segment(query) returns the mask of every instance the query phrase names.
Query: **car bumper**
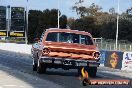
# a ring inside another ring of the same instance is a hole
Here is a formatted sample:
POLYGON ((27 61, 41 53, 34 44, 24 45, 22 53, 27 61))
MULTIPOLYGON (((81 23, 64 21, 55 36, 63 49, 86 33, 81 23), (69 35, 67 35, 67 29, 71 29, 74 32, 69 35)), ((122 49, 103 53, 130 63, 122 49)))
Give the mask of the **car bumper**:
POLYGON ((86 60, 78 60, 66 58, 61 58, 47 57, 41 57, 40 60, 43 64, 44 63, 55 65, 68 66, 80 67, 84 66, 95 67, 99 67, 100 63, 98 61, 86 60))

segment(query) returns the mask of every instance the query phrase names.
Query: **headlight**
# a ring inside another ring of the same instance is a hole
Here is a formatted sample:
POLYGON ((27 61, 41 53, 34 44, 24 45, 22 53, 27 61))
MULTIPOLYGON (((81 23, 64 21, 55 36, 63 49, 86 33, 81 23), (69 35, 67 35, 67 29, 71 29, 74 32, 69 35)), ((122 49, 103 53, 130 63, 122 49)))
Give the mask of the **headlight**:
POLYGON ((50 53, 50 49, 48 48, 43 48, 43 55, 46 55, 50 53))
POLYGON ((100 57, 100 52, 93 52, 93 56, 95 59, 99 59, 100 57))

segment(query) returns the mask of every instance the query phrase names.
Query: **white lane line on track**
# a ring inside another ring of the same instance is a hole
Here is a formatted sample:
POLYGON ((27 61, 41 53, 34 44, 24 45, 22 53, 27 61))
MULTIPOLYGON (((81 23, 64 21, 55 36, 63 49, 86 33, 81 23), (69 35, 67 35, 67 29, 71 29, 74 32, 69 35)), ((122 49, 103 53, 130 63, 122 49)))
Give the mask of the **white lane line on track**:
POLYGON ((8 87, 13 87, 18 85, 2 85, 8 87))
POLYGON ((16 85, 2 85, 5 87, 13 87, 22 88, 26 88, 24 86, 16 85))

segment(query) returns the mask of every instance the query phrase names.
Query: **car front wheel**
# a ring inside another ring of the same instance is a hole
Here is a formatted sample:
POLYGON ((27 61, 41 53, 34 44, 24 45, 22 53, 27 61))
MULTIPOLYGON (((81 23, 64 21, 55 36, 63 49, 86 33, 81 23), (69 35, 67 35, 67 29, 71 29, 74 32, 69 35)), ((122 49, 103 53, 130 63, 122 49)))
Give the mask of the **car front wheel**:
POLYGON ((87 70, 89 74, 90 77, 96 77, 97 69, 97 67, 89 67, 87 70))
POLYGON ((34 60, 33 58, 33 71, 37 71, 37 64, 34 60))
POLYGON ((37 65, 37 73, 41 74, 46 72, 46 64, 38 62, 39 65, 37 65))

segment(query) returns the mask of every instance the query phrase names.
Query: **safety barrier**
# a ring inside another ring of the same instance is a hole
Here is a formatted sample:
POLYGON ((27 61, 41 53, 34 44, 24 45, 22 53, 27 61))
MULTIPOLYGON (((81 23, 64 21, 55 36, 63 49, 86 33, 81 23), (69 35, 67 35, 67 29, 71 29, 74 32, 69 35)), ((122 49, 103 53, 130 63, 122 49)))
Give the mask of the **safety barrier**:
POLYGON ((110 68, 123 70, 132 71, 132 52, 128 52, 116 51, 110 51, 100 50, 101 55, 100 60, 101 65, 104 65, 106 67, 110 67, 110 68))
POLYGON ((132 71, 132 52, 124 52, 123 57, 122 66, 122 70, 132 71))
POLYGON ((106 51, 104 50, 100 50, 101 57, 100 58, 100 63, 103 67, 104 65, 104 64, 106 56, 106 51))

